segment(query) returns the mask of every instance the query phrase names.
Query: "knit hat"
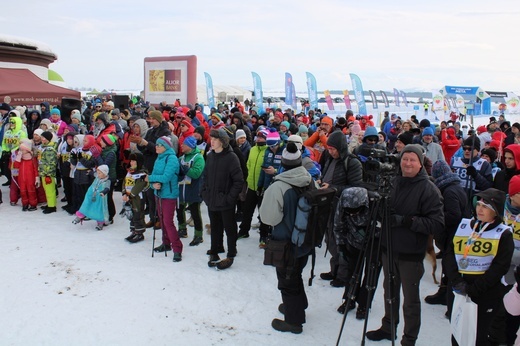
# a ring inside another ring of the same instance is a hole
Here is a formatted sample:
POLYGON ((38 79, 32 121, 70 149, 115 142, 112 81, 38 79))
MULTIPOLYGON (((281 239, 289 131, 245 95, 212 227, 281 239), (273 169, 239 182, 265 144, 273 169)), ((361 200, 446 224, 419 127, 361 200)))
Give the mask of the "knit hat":
POLYGON ((205 128, 202 126, 198 126, 194 128, 196 129, 193 131, 197 133, 201 136, 204 137, 205 132, 205 128))
POLYGON ((333 122, 332 118, 328 117, 329 116, 325 116, 321 119, 321 123, 328 124, 331 126, 333 126, 333 122))
POLYGON ((220 113, 216 112, 217 113, 214 113, 210 116, 213 118, 217 119, 218 122, 222 121, 222 115, 220 113))
POLYGON ((105 104, 108 106, 114 107, 114 102, 113 101, 109 101, 105 104))
POLYGON ((302 160, 300 151, 295 143, 289 142, 282 152, 282 155, 281 164, 284 169, 288 170, 302 165, 302 160))
POLYGON ((1 103, 0 106, 0 110, 9 111, 11 110, 11 107, 6 103, 1 103))
POLYGON ((241 129, 238 129, 235 134, 235 137, 237 141, 240 138, 245 138, 247 137, 245 131, 241 129))
POLYGON ((372 126, 368 126, 365 131, 364 138, 363 136, 363 141, 369 137, 377 137, 378 140, 378 133, 376 128, 372 126))
POLYGON ((421 120, 419 124, 419 128, 426 128, 430 127, 431 124, 429 120, 428 119, 424 119, 422 120, 421 120))
POLYGON ((281 126, 285 126, 288 130, 290 127, 290 123, 287 121, 282 121, 280 125, 281 126))
POLYGON ((275 146, 279 144, 280 140, 280 136, 278 132, 274 129, 270 129, 270 131, 266 138, 266 142, 267 146, 275 146))
POLYGON ((509 188, 508 192, 510 197, 516 195, 514 194, 520 193, 520 176, 518 175, 514 175, 511 179, 509 183, 509 188))
POLYGON ((148 113, 148 115, 149 117, 154 119, 158 121, 160 124, 164 119, 161 112, 155 110, 148 113))
POLYGON ((267 139, 267 137, 270 133, 270 132, 266 127, 262 128, 260 126, 257 132, 257 137, 264 138, 262 139, 267 139))
POLYGON ((93 135, 85 135, 83 139, 83 147, 82 145, 83 150, 89 150, 95 143, 95 139, 93 135))
POLYGON ((302 124, 302 126, 301 124, 298 128, 298 133, 308 133, 309 130, 308 130, 307 126, 306 126, 302 124))
POLYGON ((111 116, 115 116, 113 115, 120 117, 121 112, 120 111, 118 108, 116 108, 111 111, 111 116))
POLYGON ((57 114, 57 115, 61 116, 61 113, 59 109, 57 108, 53 108, 50 112, 51 115, 57 114))
POLYGON ((114 145, 117 139, 111 134, 106 134, 101 136, 102 141, 108 146, 114 145))
POLYGON ((464 140, 463 145, 464 146, 470 146, 470 148, 473 144, 473 138, 474 140, 474 149, 480 151, 481 146, 479 137, 472 135, 474 136, 470 136, 464 140))
POLYGON ((401 141, 404 145, 412 144, 413 140, 413 134, 409 132, 404 132, 400 134, 399 134, 397 138, 397 140, 401 141))
POLYGON ((28 151, 31 151, 32 149, 32 142, 31 140, 27 138, 24 138, 20 140, 20 144, 19 147, 20 149, 24 149, 28 151))
POLYGON ((37 135, 40 136, 41 136, 44 131, 43 130, 38 128, 39 129, 35 129, 33 133, 33 137, 35 133, 37 135))
POLYGON ((444 175, 449 174, 453 174, 450 167, 449 166, 444 160, 437 160, 433 165, 432 169, 431 176, 436 179, 444 175))
POLYGON ((434 132, 432 128, 431 127, 427 127, 423 129, 422 136, 430 135, 433 136, 434 134, 434 132))
POLYGON ((156 145, 158 144, 162 145, 167 148, 167 147, 172 148, 173 148, 173 146, 170 137, 166 136, 163 136, 156 140, 156 145))
POLYGON ((301 137, 297 135, 292 135, 288 137, 287 142, 288 143, 292 142, 292 143, 296 144, 297 148, 300 150, 302 150, 303 146, 303 141, 301 137))
POLYGON ((361 127, 358 120, 355 120, 350 130, 353 135, 358 135, 361 131, 361 127))
POLYGON ((41 135, 41 137, 45 138, 46 140, 50 142, 52 140, 53 136, 52 132, 48 131, 44 131, 41 135))
POLYGON ((487 131, 487 129, 485 125, 482 125, 478 127, 477 130, 477 134, 479 135, 487 131))
POLYGON ((98 170, 102 172, 105 176, 108 176, 109 172, 109 167, 106 165, 105 164, 98 166, 97 169, 98 170))
POLYGON ((222 146, 226 149, 229 145, 229 139, 230 139, 226 131, 222 128, 218 129, 219 130, 214 129, 210 131, 210 137, 212 137, 218 139, 222 142, 222 146))
POLYGON ((189 136, 184 139, 183 144, 184 145, 188 146, 191 150, 192 149, 196 148, 197 144, 197 140, 192 136, 189 136))
POLYGON ((76 120, 81 121, 81 115, 79 110, 73 110, 71 113, 71 119, 78 119, 76 120))
POLYGON ((481 155, 487 155, 490 159, 491 163, 495 162, 497 157, 497 151, 493 148, 489 147, 491 148, 485 149, 484 148, 481 152, 481 155))
POLYGON ((421 166, 425 165, 424 164, 424 153, 422 147, 418 145, 414 144, 409 144, 404 147, 401 153, 401 157, 407 152, 411 152, 417 155, 419 159, 421 166))
POLYGON ((142 153, 138 151, 134 152, 132 152, 129 156, 129 160, 132 161, 132 160, 136 161, 137 165, 136 164, 136 169, 139 170, 141 169, 144 163, 144 157, 142 153))

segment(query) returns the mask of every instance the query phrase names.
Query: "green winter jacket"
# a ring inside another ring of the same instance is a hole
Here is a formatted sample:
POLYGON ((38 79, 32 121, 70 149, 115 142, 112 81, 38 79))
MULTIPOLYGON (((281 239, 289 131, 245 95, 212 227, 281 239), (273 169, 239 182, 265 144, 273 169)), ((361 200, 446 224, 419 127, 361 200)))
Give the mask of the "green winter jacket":
POLYGON ((254 145, 249 152, 249 156, 247 162, 247 167, 248 171, 247 182, 249 188, 253 190, 257 190, 256 189, 262 169, 262 165, 264 160, 265 152, 267 148, 267 145, 261 146, 254 145))
POLYGON ((12 125, 10 124, 6 125, 6 131, 5 131, 2 143, 2 152, 11 152, 18 149, 20 144, 21 139, 27 138, 27 134, 23 127, 23 122, 21 118, 15 117, 11 117, 8 121, 15 121, 15 128, 11 128, 7 127, 12 125))
POLYGON ((42 144, 42 148, 41 157, 38 168, 38 172, 40 177, 50 176, 51 177, 56 177, 56 169, 58 160, 57 157, 57 152, 55 146, 55 144, 51 142, 46 145, 42 144))

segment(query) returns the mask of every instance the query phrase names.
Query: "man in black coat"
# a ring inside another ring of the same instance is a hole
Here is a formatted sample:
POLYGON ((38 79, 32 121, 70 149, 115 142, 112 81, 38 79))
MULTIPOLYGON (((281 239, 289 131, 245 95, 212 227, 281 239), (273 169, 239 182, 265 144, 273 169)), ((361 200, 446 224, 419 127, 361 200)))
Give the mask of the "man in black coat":
POLYGON ((243 174, 240 165, 239 159, 229 146, 229 137, 223 128, 216 130, 211 130, 210 134, 212 150, 207 155, 205 168, 203 174, 202 197, 208 208, 208 214, 210 219, 211 233, 211 248, 209 252, 210 258, 208 265, 220 269, 227 269, 232 265, 237 252, 236 246, 238 229, 235 217, 235 207, 244 182, 243 174), (221 261, 218 254, 223 247, 223 243, 224 229, 226 233, 228 249, 227 258, 221 261))

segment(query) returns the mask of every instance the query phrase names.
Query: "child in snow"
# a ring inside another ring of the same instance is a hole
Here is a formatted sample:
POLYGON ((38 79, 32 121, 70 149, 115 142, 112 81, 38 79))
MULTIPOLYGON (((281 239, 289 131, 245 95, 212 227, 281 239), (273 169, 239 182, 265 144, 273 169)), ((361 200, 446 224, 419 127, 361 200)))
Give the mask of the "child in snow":
POLYGON ((107 196, 106 196, 110 189, 110 180, 108 179, 109 169, 107 165, 102 165, 96 168, 96 177, 95 179, 88 189, 80 208, 76 213, 76 218, 71 222, 74 224, 80 223, 86 217, 97 221, 96 230, 102 230, 104 226, 108 221, 108 209, 107 196))
POLYGON ((64 140, 61 142, 58 148, 58 155, 60 167, 61 176, 63 183, 66 204, 68 205, 62 206, 62 209, 72 214, 71 210, 73 203, 72 195, 73 193, 73 178, 71 175, 71 170, 70 155, 72 150, 74 146, 74 138, 76 134, 75 132, 67 132, 63 137, 64 140))
POLYGON ((41 134, 42 146, 41 158, 39 162, 38 169, 39 176, 41 179, 41 183, 45 192, 47 202, 47 206, 43 207, 43 213, 48 214, 56 211, 56 182, 57 152, 55 148, 55 144, 51 142, 53 138, 53 133, 46 131, 41 134))
POLYGON ((124 239, 131 243, 135 243, 144 240, 144 233, 146 229, 146 223, 144 217, 144 208, 143 191, 145 191, 149 188, 149 184, 144 179, 147 174, 147 170, 143 167, 144 157, 140 152, 130 153, 129 158, 130 162, 127 174, 124 180, 122 192, 123 194, 123 202, 125 202, 125 210, 127 210, 127 216, 130 221, 130 229, 131 235, 124 239))
POLYGON ((33 157, 32 146, 32 141, 27 138, 21 140, 15 160, 15 164, 18 170, 18 181, 23 208, 22 211, 33 211, 37 210, 37 204, 38 202, 36 188, 40 183, 38 173, 38 161, 33 157))

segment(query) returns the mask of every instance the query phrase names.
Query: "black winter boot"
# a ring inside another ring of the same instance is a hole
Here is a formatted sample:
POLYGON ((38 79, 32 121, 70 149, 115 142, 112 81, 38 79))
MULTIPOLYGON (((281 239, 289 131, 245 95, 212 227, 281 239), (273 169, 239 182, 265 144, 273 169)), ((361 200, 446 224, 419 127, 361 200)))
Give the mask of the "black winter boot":
POLYGON ((273 319, 272 324, 272 326, 275 330, 283 332, 290 332, 296 334, 301 334, 303 330, 302 325, 294 325, 290 324, 283 320, 277 319, 273 319))
POLYGON ((447 305, 447 287, 442 285, 439 289, 435 294, 425 297, 425 302, 432 305, 447 305))

